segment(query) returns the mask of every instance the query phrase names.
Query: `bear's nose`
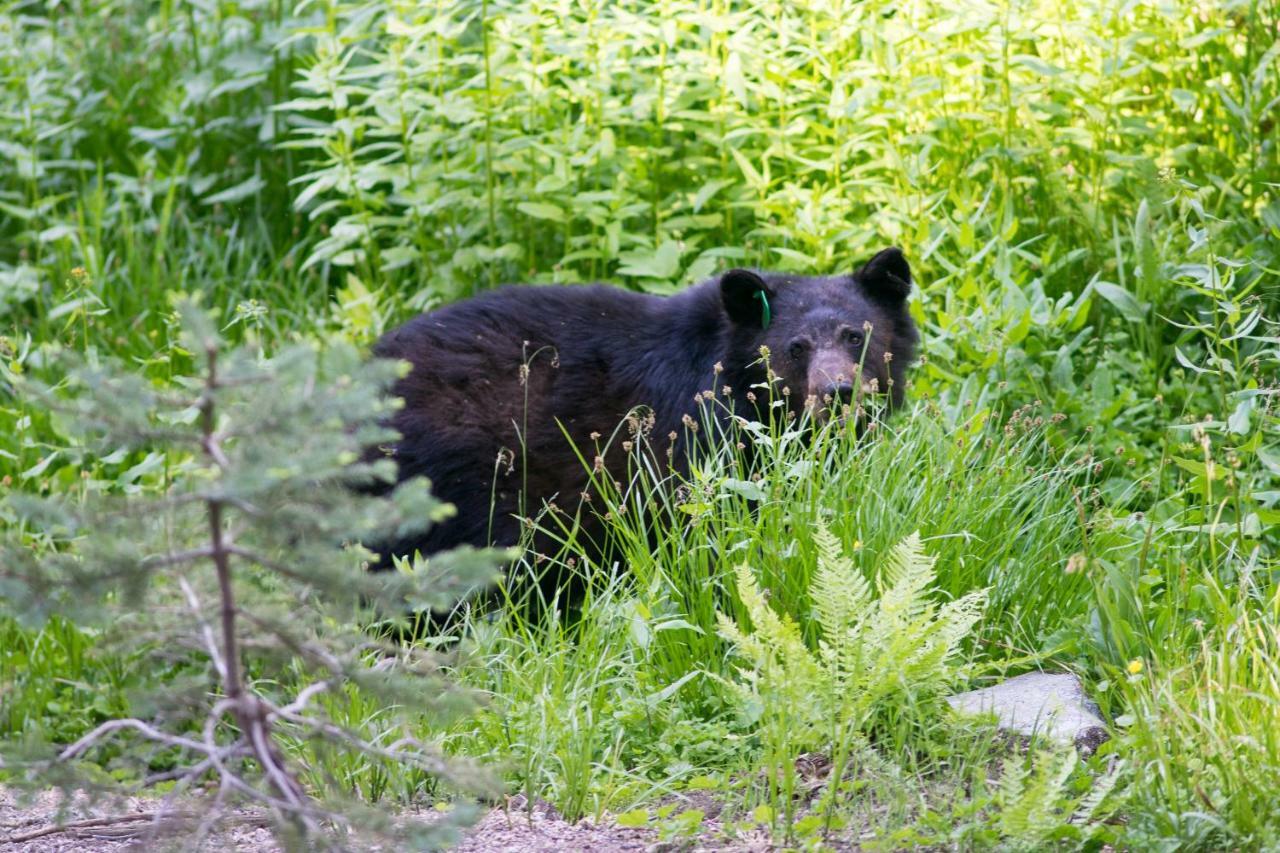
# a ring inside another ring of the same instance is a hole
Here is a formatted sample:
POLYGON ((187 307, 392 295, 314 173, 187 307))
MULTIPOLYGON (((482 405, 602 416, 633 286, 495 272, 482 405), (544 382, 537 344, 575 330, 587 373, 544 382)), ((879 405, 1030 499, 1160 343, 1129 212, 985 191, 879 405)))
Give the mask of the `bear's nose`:
POLYGON ((824 399, 829 399, 834 404, 853 403, 854 389, 852 383, 848 382, 835 382, 827 385, 823 390, 823 395, 824 399))

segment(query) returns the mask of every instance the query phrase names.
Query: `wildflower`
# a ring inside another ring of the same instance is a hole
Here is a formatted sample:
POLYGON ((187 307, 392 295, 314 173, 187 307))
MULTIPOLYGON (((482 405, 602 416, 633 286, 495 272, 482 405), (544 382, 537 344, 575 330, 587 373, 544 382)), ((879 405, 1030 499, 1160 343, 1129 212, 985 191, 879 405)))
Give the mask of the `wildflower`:
POLYGON ((1137 675, 1141 673, 1144 667, 1142 660, 1135 658, 1128 663, 1126 670, 1132 675, 1137 675))

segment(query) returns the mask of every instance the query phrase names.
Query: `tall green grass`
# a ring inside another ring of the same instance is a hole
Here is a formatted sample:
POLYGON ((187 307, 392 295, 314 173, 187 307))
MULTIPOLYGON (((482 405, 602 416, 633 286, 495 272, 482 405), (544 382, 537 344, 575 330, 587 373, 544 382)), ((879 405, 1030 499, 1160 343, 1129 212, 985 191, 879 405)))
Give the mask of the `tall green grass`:
MULTIPOLYGON (((748 780, 768 757, 766 736, 731 685, 738 666, 717 627, 717 611, 750 624, 738 598, 734 568, 747 563, 777 611, 796 616, 803 634, 816 639, 809 594, 818 557, 814 533, 821 524, 847 545, 854 567, 866 573, 916 524, 937 565, 928 597, 941 603, 987 588, 992 602, 963 648, 968 679, 1048 662, 1060 650, 1051 639, 1084 626, 1090 602, 1089 578, 1068 568, 1083 536, 1071 494, 1088 483, 1088 467, 1054 465, 1042 422, 960 414, 953 420, 937 406, 922 404, 862 438, 835 423, 808 434, 796 428, 767 432, 756 440, 773 442, 767 458, 753 463, 730 443, 699 461, 688 480, 653 482, 643 465, 623 491, 605 497, 622 572, 598 572, 569 619, 563 602, 475 617, 455 630, 471 646, 456 676, 491 697, 480 717, 444 731, 426 729, 461 754, 486 758, 507 769, 511 785, 533 797, 547 797, 569 817, 629 810, 682 790, 710 791, 747 816, 759 805, 771 816, 793 815, 793 804, 777 787, 748 780)), ((932 712, 919 720, 898 707, 893 714, 906 756, 859 759, 872 778, 898 767, 920 778, 919 797, 935 784, 948 790, 994 756, 968 729, 932 712)), ((841 814, 854 807, 861 784, 880 796, 880 784, 865 778, 830 792, 841 814)), ((512 597, 527 593, 520 580, 542 566, 517 565, 507 583, 512 597)), ((572 539, 560 559, 573 555, 572 539)), ((790 821, 775 828, 790 835, 790 821)))

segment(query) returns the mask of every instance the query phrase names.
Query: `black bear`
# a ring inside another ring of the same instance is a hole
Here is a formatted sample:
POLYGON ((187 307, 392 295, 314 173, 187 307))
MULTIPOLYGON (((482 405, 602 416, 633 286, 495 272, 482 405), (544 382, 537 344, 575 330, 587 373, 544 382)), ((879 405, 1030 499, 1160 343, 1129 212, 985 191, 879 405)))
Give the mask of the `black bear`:
MULTIPOLYGON (((375 356, 407 360, 413 368, 393 389, 405 402, 391 422, 403 439, 385 451, 397 461, 400 478, 426 475, 436 495, 456 505, 457 515, 418 538, 384 547, 395 555, 428 554, 460 545, 512 545, 520 539, 522 521, 550 502, 573 516, 590 497, 591 468, 611 474, 626 461, 621 441, 608 441, 628 415, 658 447, 675 435, 676 452, 659 456, 680 471, 691 420, 729 409, 755 418, 771 386, 792 412, 812 405, 819 414, 859 405, 864 390, 878 390, 888 406, 901 404, 906 370, 919 337, 906 305, 911 285, 910 267, 899 249, 884 249, 853 274, 808 278, 735 269, 667 298, 602 286, 520 286, 503 288, 423 314, 385 335, 374 347, 375 356), (716 406, 696 406, 695 400, 706 391, 716 395, 716 406)), ((587 553, 599 542, 600 522, 593 512, 581 512, 577 543, 587 553)), ((719 435, 713 424, 702 424, 701 437, 719 435)))

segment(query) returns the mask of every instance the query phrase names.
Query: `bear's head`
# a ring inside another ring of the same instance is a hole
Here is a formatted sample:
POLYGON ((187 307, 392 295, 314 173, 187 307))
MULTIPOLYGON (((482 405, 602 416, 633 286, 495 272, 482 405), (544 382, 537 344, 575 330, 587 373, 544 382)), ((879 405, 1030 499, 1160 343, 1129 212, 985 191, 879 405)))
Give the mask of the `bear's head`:
POLYGON ((754 385, 768 381, 760 347, 768 347, 768 368, 775 374, 774 393, 785 394, 789 407, 797 413, 809 405, 819 417, 844 411, 844 406, 873 408, 894 407, 902 404, 906 369, 914 357, 919 335, 906 307, 911 287, 910 267, 899 248, 883 249, 853 274, 822 277, 799 277, 737 269, 726 272, 720 278, 721 297, 730 322, 727 363, 734 368, 727 380, 754 385))

